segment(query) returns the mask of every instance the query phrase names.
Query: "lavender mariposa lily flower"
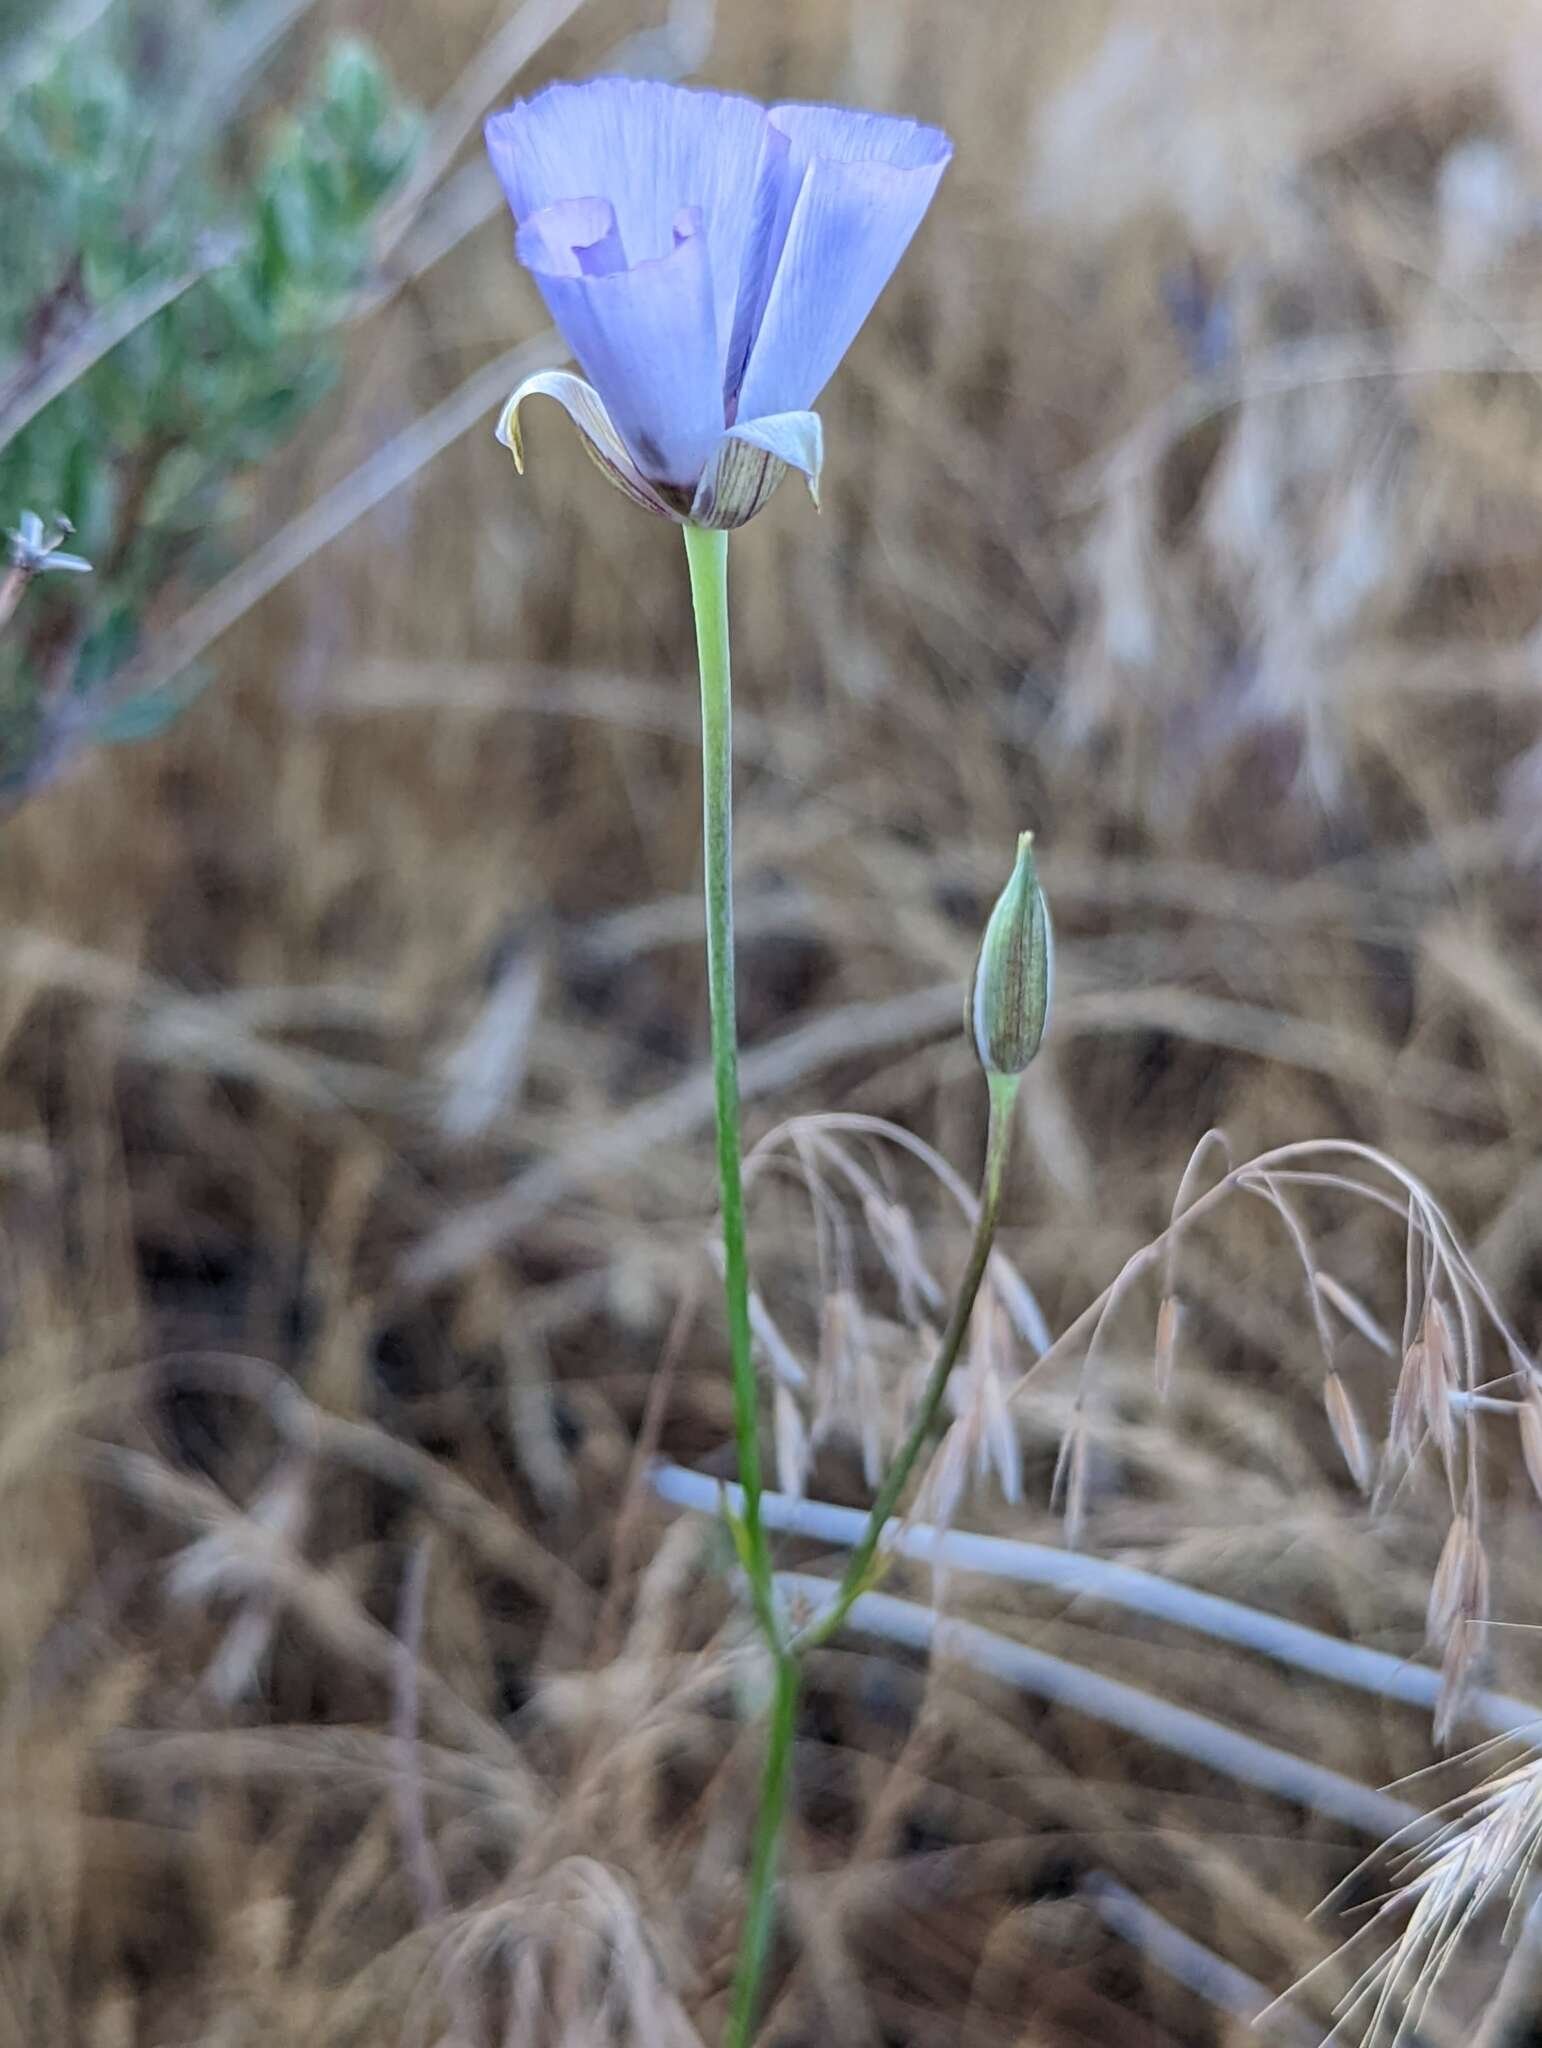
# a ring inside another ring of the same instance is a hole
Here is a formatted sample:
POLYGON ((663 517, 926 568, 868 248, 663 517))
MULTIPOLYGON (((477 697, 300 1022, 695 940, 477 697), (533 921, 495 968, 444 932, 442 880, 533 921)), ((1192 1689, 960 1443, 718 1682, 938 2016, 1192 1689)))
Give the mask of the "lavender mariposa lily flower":
POLYGON ((552 87, 488 120, 486 143, 517 223, 516 249, 588 380, 556 370, 530 376, 507 403, 498 431, 522 468, 518 413, 527 396, 548 394, 564 405, 599 465, 633 500, 668 518, 718 528, 738 526, 760 509, 790 467, 802 472, 816 498, 822 455, 821 421, 811 408, 860 328, 920 223, 953 152, 945 134, 910 121, 816 105, 764 107, 746 99, 650 82, 610 78, 552 87))

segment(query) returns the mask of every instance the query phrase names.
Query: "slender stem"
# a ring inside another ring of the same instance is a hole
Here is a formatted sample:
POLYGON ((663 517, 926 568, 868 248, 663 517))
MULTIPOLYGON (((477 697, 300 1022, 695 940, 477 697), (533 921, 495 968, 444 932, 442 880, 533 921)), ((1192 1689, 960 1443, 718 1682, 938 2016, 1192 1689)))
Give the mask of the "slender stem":
POLYGON ((749 2048, 753 2035, 760 1988, 774 1929, 774 1884, 786 1805, 801 1679, 799 1660, 790 1650, 780 1649, 776 1654, 769 1738, 763 1765, 759 1803, 750 1865, 748 1898, 735 1975, 729 2022, 723 2048, 749 2048))
POLYGON ((701 684, 707 960, 725 1282, 736 1441, 742 1504, 736 1534, 757 1622, 773 1658, 774 1691, 749 1876, 749 1893, 724 2048, 749 2048, 774 1924, 774 1889, 780 1837, 787 1799, 799 1683, 798 1665, 784 1646, 775 1607, 770 1552, 761 1514, 758 1396, 751 1346, 748 1272, 741 1164, 732 889, 732 774, 731 685, 727 599, 727 533, 684 526, 696 627, 701 684))
POLYGON ((741 1505, 735 1531, 756 1617, 773 1662, 773 1697, 751 1858, 746 1909, 724 2048, 749 2048, 774 1927, 775 1878, 788 1794, 803 1651, 831 1635, 867 1584, 882 1531, 930 1434, 990 1257, 1011 1133, 1017 1077, 992 1077, 986 1166, 970 1263, 911 1430, 875 1501, 870 1520, 830 1610, 794 1644, 786 1643, 776 1610, 770 1554, 763 1518, 757 1388, 752 1353, 740 1138, 732 893, 731 685, 727 601, 727 534, 686 525, 684 531, 695 617, 701 682, 706 915, 709 998, 728 1328, 741 1505))
POLYGON ((732 712, 727 597, 727 533, 686 525, 684 531, 696 625, 701 684, 707 961, 726 1299, 738 1469, 743 1498, 742 1525, 744 1560, 760 1620, 773 1649, 778 1640, 772 1605, 770 1560, 760 1515, 762 1483, 758 1431, 758 1393, 752 1356, 748 1274, 741 1167, 732 880, 732 712))
POLYGON ((835 1598, 827 1610, 797 1638, 795 1648, 800 1652, 826 1642, 841 1625, 854 1602, 872 1581, 874 1561, 882 1535, 921 1452, 932 1433, 993 1248, 1005 1169, 1010 1152, 1019 1075, 991 1075, 988 1135, 979 1209, 969 1260, 913 1423, 875 1498, 864 1532, 852 1551, 835 1598))
POLYGON ((30 579, 23 567, 12 564, 0 580, 0 628, 4 628, 16 611, 30 579))

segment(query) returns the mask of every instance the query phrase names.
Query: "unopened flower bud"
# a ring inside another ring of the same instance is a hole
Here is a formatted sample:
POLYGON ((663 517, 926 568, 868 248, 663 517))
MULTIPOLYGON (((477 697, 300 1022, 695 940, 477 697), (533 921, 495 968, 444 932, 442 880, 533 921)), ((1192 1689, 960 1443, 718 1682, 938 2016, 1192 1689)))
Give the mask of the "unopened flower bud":
POLYGON ((1037 876, 1031 831, 1020 834, 1015 868, 987 921, 965 1007, 965 1030, 987 1075, 1018 1075, 1026 1068, 1041 1045, 1052 989, 1053 941, 1047 906, 1037 876))

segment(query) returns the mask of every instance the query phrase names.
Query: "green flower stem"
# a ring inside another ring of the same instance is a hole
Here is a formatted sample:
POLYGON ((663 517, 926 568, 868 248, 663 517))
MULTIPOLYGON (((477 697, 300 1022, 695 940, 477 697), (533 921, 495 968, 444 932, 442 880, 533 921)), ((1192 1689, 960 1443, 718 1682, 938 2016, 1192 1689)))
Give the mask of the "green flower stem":
POLYGON ((732 712, 727 597, 727 533, 686 524, 684 531, 695 617, 701 682, 707 960, 726 1300, 739 1482, 743 1499, 741 1526, 736 1533, 759 1623, 773 1652, 781 1643, 773 1602, 770 1554, 762 1524, 757 1382, 752 1358, 748 1272, 741 1170, 732 883, 732 712))
POLYGON ((786 1806, 802 1672, 796 1654, 781 1647, 775 1652, 774 1683, 767 1751, 764 1759, 749 1878, 748 1900, 735 1973, 729 2022, 724 2038, 724 2048, 749 2048, 753 2038, 760 1988, 774 1929, 774 1886, 786 1806))
POLYGON ((798 1666, 785 1647, 775 1609, 770 1552, 762 1519, 757 1386, 752 1355, 740 1137, 732 895, 732 788, 731 683, 727 602, 727 532, 684 526, 697 635, 702 709, 705 875, 709 999, 728 1329, 742 1514, 734 1531, 759 1626, 773 1660, 774 1689, 749 1878, 749 1897, 735 1977, 726 2048, 749 2048, 774 1922, 774 1882, 787 1795, 799 1686, 798 1666))
POLYGON ((727 532, 684 527, 695 619, 701 682, 708 979, 728 1331, 742 1511, 730 1519, 758 1625, 772 1660, 773 1692, 748 1884, 748 1899, 723 2048, 750 2048, 774 1925, 775 1878, 788 1795, 803 1653, 829 1639, 872 1578, 881 1535, 932 1432, 992 1250, 1011 1137, 1018 1076, 991 1074, 986 1164, 970 1261, 911 1429, 881 1488, 831 1608, 790 1644, 777 1617, 770 1552, 762 1517, 757 1385, 752 1354, 740 1139, 732 894, 731 686, 727 602, 727 532))
POLYGON ((969 1260, 912 1426, 877 1492, 864 1533, 851 1554, 833 1604, 796 1638, 792 1648, 799 1655, 830 1640, 854 1603, 876 1578, 875 1561, 884 1528, 896 1507, 919 1456, 931 1436, 993 1248, 1005 1171, 1009 1159, 1020 1074, 990 1074, 987 1146, 977 1220, 969 1260))

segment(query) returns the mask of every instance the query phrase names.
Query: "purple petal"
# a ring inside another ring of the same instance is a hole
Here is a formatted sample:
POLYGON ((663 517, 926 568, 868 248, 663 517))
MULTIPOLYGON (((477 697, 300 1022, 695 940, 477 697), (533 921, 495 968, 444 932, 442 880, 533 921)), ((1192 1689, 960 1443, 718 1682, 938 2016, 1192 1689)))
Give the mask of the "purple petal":
POLYGON ((881 162, 898 169, 934 169, 940 174, 952 157, 952 142, 941 130, 907 119, 826 105, 790 103, 772 107, 768 117, 774 127, 789 138, 791 168, 798 177, 816 159, 838 163, 881 162))
POLYGON ((735 417, 740 389, 796 201, 801 175, 790 172, 790 138, 767 122, 765 130, 753 212, 741 256, 737 299, 724 364, 724 398, 730 420, 735 417))
POLYGON ((750 418, 809 409, 855 337, 917 228, 951 156, 951 144, 941 132, 911 122, 829 108, 783 107, 772 110, 772 122, 789 140, 787 175, 801 180, 737 401, 740 415, 750 418))
POLYGON ((558 202, 529 218, 516 238, 521 260, 534 272, 552 276, 607 275, 628 267, 614 208, 607 199, 581 198, 558 202))
POLYGON ((698 213, 681 217, 672 254, 625 269, 590 269, 616 254, 610 209, 595 202, 568 201, 529 217, 519 229, 516 252, 531 270, 559 330, 603 400, 616 427, 642 473, 654 483, 693 487, 724 426, 718 347, 707 245, 698 213))
POLYGON ((676 220, 683 208, 701 210, 714 295, 715 331, 725 352, 733 332, 745 246, 755 227, 768 120, 765 109, 747 99, 639 80, 605 78, 576 85, 558 84, 488 120, 486 145, 518 223, 564 200, 610 200, 628 264, 670 257, 676 220))

